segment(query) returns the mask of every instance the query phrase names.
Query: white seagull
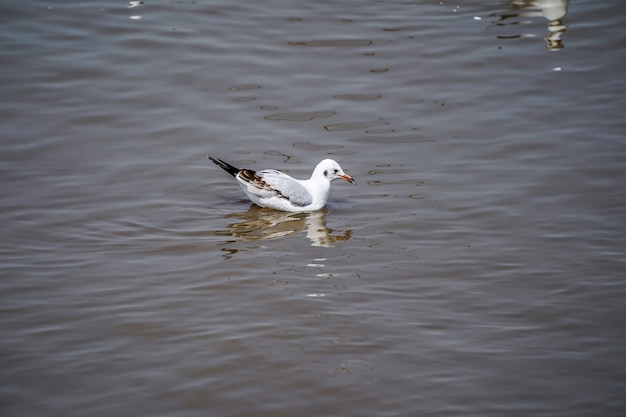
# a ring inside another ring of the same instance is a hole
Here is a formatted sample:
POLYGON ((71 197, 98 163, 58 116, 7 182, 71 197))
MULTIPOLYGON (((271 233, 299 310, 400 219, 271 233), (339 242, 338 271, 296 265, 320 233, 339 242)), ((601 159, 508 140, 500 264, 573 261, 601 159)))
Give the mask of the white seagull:
POLYGON ((332 180, 341 179, 356 185, 355 180, 343 171, 337 162, 331 159, 325 159, 318 163, 309 179, 305 180, 298 180, 282 172, 272 169, 266 169, 256 172, 249 169, 239 169, 219 159, 207 155, 207 158, 235 177, 243 191, 252 202, 261 207, 290 212, 307 212, 322 209, 326 204, 332 180))

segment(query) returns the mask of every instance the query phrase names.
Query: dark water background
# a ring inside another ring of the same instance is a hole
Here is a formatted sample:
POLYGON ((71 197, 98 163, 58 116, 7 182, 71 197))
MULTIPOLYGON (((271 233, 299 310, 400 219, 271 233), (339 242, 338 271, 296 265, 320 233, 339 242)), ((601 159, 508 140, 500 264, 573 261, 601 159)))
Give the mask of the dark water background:
POLYGON ((118 1, 4 1, 0 3, 0 233, 0 412, 1 416, 618 416, 625 412, 626 180, 626 5, 617 1, 346 1, 328 2, 160 1, 136 5, 118 1), (304 179, 319 160, 332 156, 358 181, 358 186, 336 184, 329 207, 317 213, 293 215, 252 208, 232 179, 205 159, 209 153, 246 168, 279 168, 304 179))

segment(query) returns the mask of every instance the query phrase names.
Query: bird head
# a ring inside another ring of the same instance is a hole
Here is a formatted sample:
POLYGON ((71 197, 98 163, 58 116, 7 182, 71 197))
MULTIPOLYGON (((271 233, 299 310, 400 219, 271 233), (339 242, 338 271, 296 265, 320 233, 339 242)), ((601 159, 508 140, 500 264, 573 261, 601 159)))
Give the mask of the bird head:
POLYGON ((356 184, 356 181, 349 175, 345 173, 337 162, 331 159, 325 159, 318 164, 314 172, 319 172, 322 176, 330 181, 337 179, 341 179, 350 183, 356 184))

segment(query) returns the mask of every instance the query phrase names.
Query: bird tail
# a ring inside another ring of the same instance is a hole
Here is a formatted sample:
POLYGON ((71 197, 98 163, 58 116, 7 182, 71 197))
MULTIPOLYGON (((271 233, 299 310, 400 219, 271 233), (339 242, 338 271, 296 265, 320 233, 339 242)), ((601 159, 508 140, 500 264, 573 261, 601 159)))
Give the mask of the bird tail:
POLYGON ((234 177, 236 176, 239 171, 241 171, 240 169, 235 167, 231 165, 226 162, 216 158, 214 158, 207 154, 207 158, 227 172, 234 177))

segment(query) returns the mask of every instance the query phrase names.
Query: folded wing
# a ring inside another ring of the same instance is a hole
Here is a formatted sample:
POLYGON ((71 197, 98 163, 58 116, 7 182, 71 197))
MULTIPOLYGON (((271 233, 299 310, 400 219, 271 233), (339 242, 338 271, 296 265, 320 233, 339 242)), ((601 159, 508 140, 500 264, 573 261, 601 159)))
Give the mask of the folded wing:
POLYGON ((237 178, 246 187, 249 192, 262 198, 277 197, 285 198, 295 205, 300 206, 306 206, 312 203, 312 195, 299 182, 288 175, 276 170, 268 169, 256 172, 251 170, 243 170, 238 173, 237 178))

